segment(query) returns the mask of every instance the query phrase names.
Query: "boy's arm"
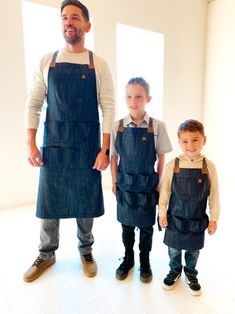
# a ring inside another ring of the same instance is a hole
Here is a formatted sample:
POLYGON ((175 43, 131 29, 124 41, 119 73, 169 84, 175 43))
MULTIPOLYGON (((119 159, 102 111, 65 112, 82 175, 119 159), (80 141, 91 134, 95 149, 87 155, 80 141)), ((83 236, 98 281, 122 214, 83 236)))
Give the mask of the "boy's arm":
POLYGON ((165 154, 161 154, 163 155, 158 155, 158 161, 157 170, 159 179, 159 183, 160 183, 162 176, 164 168, 165 160, 165 154))
POLYGON ((171 185, 173 173, 173 166, 170 164, 172 163, 168 163, 165 170, 164 175, 161 182, 160 191, 159 202, 158 206, 159 212, 159 223, 162 228, 166 228, 168 224, 167 219, 167 214, 168 206, 171 194, 171 185))
POLYGON ((118 155, 112 155, 111 157, 111 161, 110 165, 111 169, 112 183, 112 190, 115 195, 116 193, 116 182, 118 167, 118 155))

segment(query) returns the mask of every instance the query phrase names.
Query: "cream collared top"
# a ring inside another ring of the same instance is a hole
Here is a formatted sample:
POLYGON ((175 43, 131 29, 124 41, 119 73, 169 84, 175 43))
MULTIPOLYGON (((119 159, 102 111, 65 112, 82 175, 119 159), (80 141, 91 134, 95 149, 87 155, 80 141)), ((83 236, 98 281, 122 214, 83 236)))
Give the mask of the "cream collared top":
MULTIPOLYGON (((210 221, 218 221, 220 212, 219 190, 218 183, 217 174, 215 166, 211 161, 206 158, 207 165, 209 173, 210 190, 210 194, 208 198, 208 202, 210 218, 210 221)), ((168 206, 171 194, 171 187, 173 174, 173 170, 175 163, 175 158, 169 162, 166 166, 161 184, 160 191, 159 206, 158 204, 159 212, 159 216, 165 217, 167 213, 168 206)), ((194 158, 191 158, 184 154, 179 156, 179 168, 186 168, 195 169, 202 168, 202 163, 204 156, 200 154, 194 158)))
MULTIPOLYGON (((153 119, 153 125, 154 137, 156 153, 158 155, 162 155, 164 154, 172 151, 172 147, 170 141, 166 128, 165 124, 161 121, 156 119, 153 119)), ((137 124, 133 121, 133 120, 129 113, 123 120, 123 126, 126 127, 132 127, 147 128, 149 125, 149 116, 146 112, 142 120, 137 124)), ((116 121, 113 125, 111 135, 111 142, 110 149, 111 155, 117 155, 117 152, 115 148, 115 141, 117 136, 117 132, 119 124, 119 121, 116 121)))

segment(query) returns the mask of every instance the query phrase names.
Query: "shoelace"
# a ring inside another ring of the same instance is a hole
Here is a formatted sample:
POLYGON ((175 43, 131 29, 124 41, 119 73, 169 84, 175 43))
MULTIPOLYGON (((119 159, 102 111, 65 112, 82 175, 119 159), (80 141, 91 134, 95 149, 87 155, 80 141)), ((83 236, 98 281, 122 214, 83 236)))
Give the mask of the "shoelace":
POLYGON ((36 266, 37 267, 43 262, 45 261, 41 258, 39 256, 34 262, 32 266, 36 266))
POLYGON ((94 263, 93 257, 91 253, 90 254, 84 255, 83 256, 84 259, 86 263, 94 263))

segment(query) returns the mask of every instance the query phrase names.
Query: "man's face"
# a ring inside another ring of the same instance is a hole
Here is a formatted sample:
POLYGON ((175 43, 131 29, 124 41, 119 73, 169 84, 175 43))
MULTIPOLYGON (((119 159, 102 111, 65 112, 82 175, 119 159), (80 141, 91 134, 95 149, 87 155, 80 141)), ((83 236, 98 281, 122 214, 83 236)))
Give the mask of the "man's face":
POLYGON ((85 19, 80 8, 77 7, 72 5, 69 5, 65 7, 64 8, 61 15, 62 26, 62 30, 65 41, 69 44, 74 45, 84 41, 85 35, 89 31, 91 26, 89 22, 85 19))

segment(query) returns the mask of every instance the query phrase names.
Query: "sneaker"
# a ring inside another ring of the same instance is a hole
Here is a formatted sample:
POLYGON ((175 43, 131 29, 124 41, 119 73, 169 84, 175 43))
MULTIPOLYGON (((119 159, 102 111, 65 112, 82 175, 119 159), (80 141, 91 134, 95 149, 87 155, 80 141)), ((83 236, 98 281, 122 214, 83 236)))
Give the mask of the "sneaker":
POLYGON ((129 270, 134 266, 134 256, 132 256, 125 254, 123 261, 119 266, 116 271, 116 278, 119 280, 124 280, 128 275, 129 270))
POLYGON ((97 272, 97 266, 96 262, 93 257, 92 253, 88 253, 90 254, 81 255, 81 259, 83 267, 83 271, 86 276, 88 277, 92 277, 96 276, 97 272))
POLYGON ((198 284, 198 279, 193 275, 185 274, 185 278, 187 283, 190 290, 190 293, 195 296, 197 296, 201 295, 201 287, 199 283, 198 284))
POLYGON ((55 252, 50 259, 46 260, 42 259, 39 255, 37 258, 34 262, 32 266, 24 273, 23 278, 26 282, 30 282, 38 278, 45 270, 56 262, 56 259, 55 252))
POLYGON ((152 271, 150 265, 149 260, 145 260, 147 261, 141 262, 140 269, 140 278, 141 282, 145 283, 149 283, 152 279, 152 271))
POLYGON ((180 273, 177 273, 171 270, 170 271, 164 279, 163 282, 163 288, 167 290, 169 290, 173 289, 176 283, 176 282, 181 275, 180 273))

